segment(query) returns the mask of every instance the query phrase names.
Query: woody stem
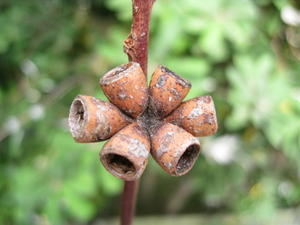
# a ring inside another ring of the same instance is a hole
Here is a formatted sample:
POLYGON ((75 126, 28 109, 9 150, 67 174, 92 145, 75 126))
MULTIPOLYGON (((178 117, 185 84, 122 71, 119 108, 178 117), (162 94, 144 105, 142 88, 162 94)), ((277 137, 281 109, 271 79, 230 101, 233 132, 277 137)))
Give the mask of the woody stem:
POLYGON ((132 0, 132 6, 133 18, 132 22, 131 31, 127 38, 124 42, 124 52, 128 55, 129 61, 138 62, 141 66, 146 76, 147 74, 148 50, 149 30, 150 18, 151 14, 152 6, 155 0, 132 0))
MULTIPOLYGON (((131 30, 130 34, 124 42, 124 52, 128 55, 129 61, 138 62, 143 70, 147 77, 148 51, 149 31, 149 27, 152 7, 155 0, 132 0, 132 8, 133 16, 131 30)), ((121 210, 121 225, 131 225, 133 220, 134 212, 135 214, 136 197, 138 190, 139 184, 139 180, 135 181, 125 181, 124 186, 122 197, 121 210)))

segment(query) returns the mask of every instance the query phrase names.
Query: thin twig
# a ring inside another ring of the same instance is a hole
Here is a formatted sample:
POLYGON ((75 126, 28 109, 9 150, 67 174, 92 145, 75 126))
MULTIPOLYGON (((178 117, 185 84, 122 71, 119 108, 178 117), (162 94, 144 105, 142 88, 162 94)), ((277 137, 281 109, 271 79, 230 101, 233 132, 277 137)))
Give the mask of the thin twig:
MULTIPOLYGON (((132 0, 132 6, 133 17, 131 31, 128 37, 124 42, 124 52, 128 55, 129 61, 138 62, 141 66, 146 76, 147 76, 148 51, 149 31, 149 27, 152 7, 155 0, 132 0)), ((138 190, 139 185, 139 181, 132 181, 130 182, 125 182, 123 191, 121 209, 121 225, 131 225, 135 211, 136 197, 138 190)))
POLYGON ((139 63, 144 71, 145 75, 147 75, 148 50, 149 31, 149 27, 152 7, 155 0, 133 0, 133 19, 132 23, 131 32, 127 38, 124 42, 124 51, 128 56, 130 61, 134 61, 139 63))
POLYGON ((136 198, 137 193, 139 186, 139 181, 125 181, 124 186, 122 198, 122 202, 121 207, 122 210, 121 215, 121 225, 131 225, 132 223, 135 210, 136 198))

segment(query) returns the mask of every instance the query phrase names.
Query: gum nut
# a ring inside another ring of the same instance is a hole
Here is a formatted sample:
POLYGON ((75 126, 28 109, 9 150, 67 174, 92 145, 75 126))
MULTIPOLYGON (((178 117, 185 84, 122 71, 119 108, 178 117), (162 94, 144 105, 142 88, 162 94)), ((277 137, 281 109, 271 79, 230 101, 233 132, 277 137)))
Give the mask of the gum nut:
POLYGON ((204 96, 202 97, 198 97, 184 102, 165 119, 165 121, 175 124, 183 128, 187 131, 193 135, 197 137, 208 136, 215 134, 218 128, 216 113, 212 97, 208 96, 204 96))
POLYGON ((182 78, 163 66, 158 66, 154 72, 151 79, 150 86, 149 90, 151 98, 151 102, 150 103, 152 108, 156 111, 158 116, 162 118, 166 116, 178 106, 188 93, 191 87, 190 82, 182 78))
POLYGON ((135 122, 124 128, 112 137, 104 146, 100 154, 100 159, 105 168, 113 175, 124 180, 129 181, 137 180, 142 174, 146 166, 148 161, 148 157, 150 150, 150 142, 147 131, 141 127, 135 122))
POLYGON ((181 128, 175 125, 168 123, 164 123, 156 132, 151 138, 152 147, 151 149, 151 153, 154 158, 163 169, 169 174, 173 176, 180 176, 185 174, 190 171, 199 155, 200 149, 200 145, 199 140, 181 128))
POLYGON ((109 138, 113 135, 131 122, 131 119, 123 114, 119 109, 110 103, 101 100, 90 96, 78 95, 73 101, 71 105, 69 116, 69 125, 71 133, 74 139, 78 142, 96 142, 105 140, 109 138))
POLYGON ((130 63, 119 66, 113 69, 108 72, 102 77, 100 81, 100 85, 110 102, 111 102, 127 114, 135 118, 143 112, 147 106, 148 98, 148 93, 146 77, 141 68, 139 64, 134 62, 130 62, 130 63))

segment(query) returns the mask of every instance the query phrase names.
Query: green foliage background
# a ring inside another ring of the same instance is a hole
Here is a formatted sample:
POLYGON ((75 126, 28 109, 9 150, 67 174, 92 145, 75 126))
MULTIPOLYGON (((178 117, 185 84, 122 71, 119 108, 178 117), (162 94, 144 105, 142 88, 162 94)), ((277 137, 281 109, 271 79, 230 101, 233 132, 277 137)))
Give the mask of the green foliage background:
MULTIPOLYGON (((191 81, 193 86, 188 98, 203 95, 213 95, 218 113, 219 131, 214 137, 201 139, 203 152, 190 174, 180 178, 169 177, 151 159, 142 179, 137 211, 138 215, 184 213, 229 213, 252 216, 254 221, 266 222, 281 209, 298 207, 300 203, 300 76, 300 24, 290 24, 284 21, 283 12, 288 6, 294 10, 300 9, 299 2, 290 0, 213 0, 209 1, 189 0, 157 0, 153 10, 149 64, 150 74, 157 64, 162 64, 191 81)), ((90 224, 102 218, 117 215, 122 182, 106 172, 98 160, 98 153, 103 144, 76 144, 68 132, 67 119, 70 103, 78 93, 105 98, 97 83, 102 74, 114 67, 127 61, 127 57, 122 51, 122 43, 129 32, 131 20, 131 0, 0 0, 0 204, 0 224, 90 224)))

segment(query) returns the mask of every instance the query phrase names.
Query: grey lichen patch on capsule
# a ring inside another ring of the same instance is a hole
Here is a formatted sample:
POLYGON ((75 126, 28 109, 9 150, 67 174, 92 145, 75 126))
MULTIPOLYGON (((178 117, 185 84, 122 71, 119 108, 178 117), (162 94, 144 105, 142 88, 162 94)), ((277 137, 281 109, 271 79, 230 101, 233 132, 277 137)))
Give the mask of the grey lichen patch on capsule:
POLYGON ((111 126, 108 122, 108 121, 103 112, 100 111, 102 110, 98 110, 96 114, 97 116, 97 125, 95 131, 96 134, 99 140, 104 140, 108 138, 110 133, 112 129, 111 126))
POLYGON ((117 134, 118 136, 123 142, 127 143, 128 148, 127 151, 131 153, 134 156, 140 158, 147 158, 149 154, 149 152, 147 148, 144 143, 143 143, 139 140, 128 135, 122 134, 117 134))
POLYGON ((166 75, 160 75, 158 79, 156 84, 155 85, 156 88, 163 88, 165 84, 168 79, 168 76, 166 75))
POLYGON ((104 140, 108 138, 111 132, 112 128, 107 117, 105 116, 107 111, 111 109, 109 103, 102 101, 94 97, 93 96, 92 100, 95 104, 97 106, 96 117, 96 126, 94 132, 94 133, 98 140, 104 140))
POLYGON ((196 102, 196 107, 192 109, 188 117, 189 118, 193 119, 199 117, 199 116, 203 116, 203 120, 202 120, 197 123, 206 124, 204 123, 212 124, 216 123, 216 119, 215 112, 213 105, 210 104, 211 102, 212 101, 210 96, 206 96, 204 97, 198 98, 196 102))
POLYGON ((130 150, 134 156, 135 155, 137 157, 147 158, 149 154, 149 152, 143 143, 141 142, 137 139, 131 138, 132 139, 129 139, 130 145, 130 147, 131 145, 130 150))
POLYGON ((183 97, 179 91, 175 88, 171 88, 167 90, 169 91, 167 92, 170 92, 176 99, 181 100, 183 97))
POLYGON ((122 91, 118 93, 118 98, 121 100, 123 100, 127 98, 128 96, 126 92, 122 91))
POLYGON ((202 107, 202 105, 197 102, 197 106, 191 110, 191 111, 188 116, 188 118, 195 119, 193 118, 197 118, 204 113, 202 107))
POLYGON ((119 99, 119 100, 132 99, 133 99, 133 96, 132 95, 128 95, 126 91, 122 90, 117 94, 117 95, 119 99))
POLYGON ((174 142, 174 138, 175 132, 173 131, 169 131, 168 133, 167 131, 164 137, 160 142, 160 144, 156 152, 156 157, 159 159, 166 153, 170 150, 169 147, 169 146, 172 142, 173 140, 174 142))
POLYGON ((193 108, 188 116, 188 118, 194 119, 198 117, 203 115, 206 116, 208 111, 207 109, 208 105, 211 101, 211 97, 207 96, 203 97, 201 97, 197 99, 196 100, 196 107, 193 108))

